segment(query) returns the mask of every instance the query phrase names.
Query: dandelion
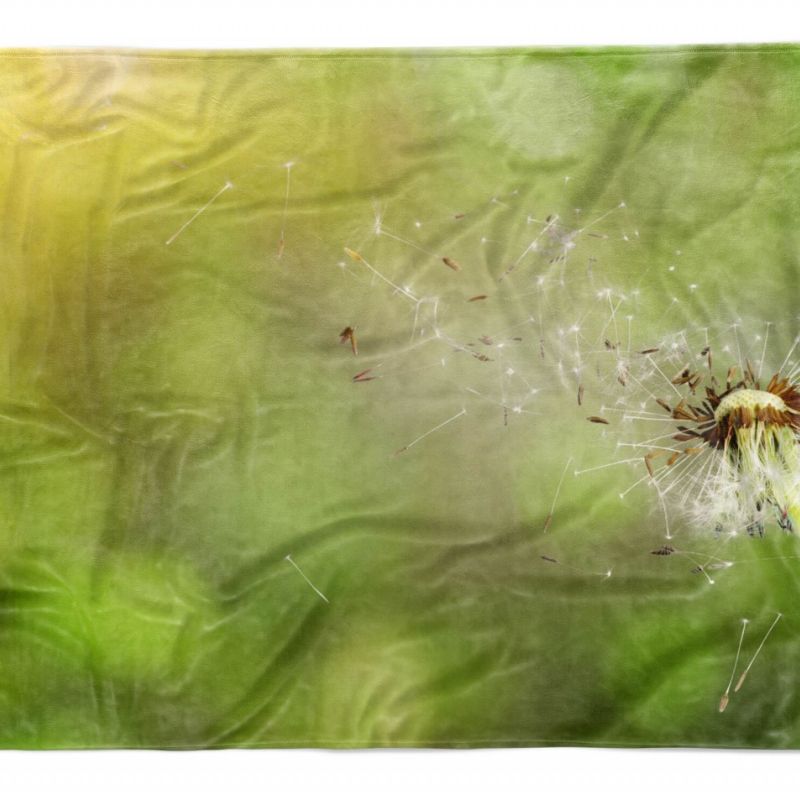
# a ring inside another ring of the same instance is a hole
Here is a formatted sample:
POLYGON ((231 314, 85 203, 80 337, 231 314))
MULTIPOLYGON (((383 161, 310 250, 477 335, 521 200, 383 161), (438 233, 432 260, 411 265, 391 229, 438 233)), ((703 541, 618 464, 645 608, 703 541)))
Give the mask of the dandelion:
MULTIPOLYGON (((680 459, 697 457, 705 447, 713 452, 713 465, 694 502, 700 517, 707 517, 706 508, 717 518, 715 525, 720 526, 724 520, 745 525, 750 533, 763 534, 765 519, 771 512, 782 529, 792 532, 800 523, 800 451, 797 446, 800 435, 800 387, 775 372, 764 389, 748 363, 743 379, 733 384, 729 377, 724 391, 718 392, 714 385, 705 385, 705 400, 696 405, 682 399, 671 411, 672 418, 679 422, 674 440, 688 445, 670 456, 673 464, 680 459)), ((682 374, 673 383, 680 382, 696 390, 701 380, 700 375, 682 374)))
POLYGON ((590 421, 605 420, 609 426, 605 439, 617 434, 616 448, 633 448, 632 458, 615 459, 606 464, 576 470, 576 474, 625 466, 644 466, 639 478, 618 494, 623 500, 642 483, 655 490, 669 540, 680 522, 692 533, 712 532, 730 537, 742 531, 762 537, 768 525, 775 524, 786 532, 800 531, 800 364, 792 358, 800 342, 797 336, 777 370, 768 370, 768 340, 775 323, 767 323, 765 336, 738 321, 730 325, 696 327, 669 334, 644 347, 626 333, 626 345, 610 348, 602 330, 596 340, 595 357, 610 362, 597 372, 601 382, 591 392, 604 402, 598 409, 602 417, 590 416, 590 421), (620 370, 624 371, 626 381, 619 381, 620 370))

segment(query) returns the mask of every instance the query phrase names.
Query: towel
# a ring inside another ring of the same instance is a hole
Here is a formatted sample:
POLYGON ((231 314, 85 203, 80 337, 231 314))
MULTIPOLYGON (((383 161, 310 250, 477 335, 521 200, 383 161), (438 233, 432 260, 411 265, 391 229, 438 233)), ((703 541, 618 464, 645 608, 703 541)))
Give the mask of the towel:
POLYGON ((742 47, 216 52, 5 50, 0 58, 0 748, 502 747, 564 745, 796 748, 800 743, 800 616, 795 608, 800 590, 800 363, 798 305, 800 250, 800 50, 778 45, 742 47))

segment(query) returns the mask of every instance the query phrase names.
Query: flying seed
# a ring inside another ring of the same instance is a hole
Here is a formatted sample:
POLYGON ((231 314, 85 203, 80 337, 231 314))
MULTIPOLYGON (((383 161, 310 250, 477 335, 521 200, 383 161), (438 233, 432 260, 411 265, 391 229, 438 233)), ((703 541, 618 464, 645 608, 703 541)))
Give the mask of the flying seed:
POLYGON ((659 348, 655 347, 657 348, 649 348, 638 352, 642 355, 647 355, 658 352, 659 348))
POLYGON ((664 546, 651 551, 651 555, 664 556, 669 556, 675 552, 675 548, 669 545, 664 546))
POLYGON ((286 182, 284 203, 282 212, 280 236, 277 251, 277 258, 281 259, 284 253, 285 247, 286 221, 289 203, 291 179, 291 170, 295 162, 289 162, 284 165, 286 172, 286 182))
POLYGON ((690 371, 688 367, 686 367, 673 378, 671 382, 675 385, 681 385, 686 383, 690 380, 692 376, 690 371))
POLYGON ((782 616, 782 612, 778 612, 775 619, 766 633, 750 661, 745 668, 740 677, 734 689, 734 692, 738 692, 742 686, 753 664, 760 653, 766 641, 782 616))
POLYGON ((200 208, 185 222, 178 229, 170 238, 166 240, 165 245, 169 246, 181 235, 186 228, 190 225, 205 211, 215 202, 220 195, 235 185, 228 179, 219 191, 205 204, 200 208))
POLYGON ((292 558, 291 554, 288 554, 285 558, 302 577, 305 581, 324 602, 330 604, 329 600, 321 591, 308 577, 292 558))
POLYGON ((596 416, 590 416, 586 419, 592 423, 603 424, 607 425, 610 424, 608 420, 602 417, 596 416))
POLYGON ((357 342, 354 327, 348 326, 339 333, 340 340, 340 345, 349 342, 354 355, 358 355, 357 342))
POLYGON ((417 437, 411 442, 395 451, 394 455, 398 456, 406 452, 423 440, 463 416, 467 413, 464 407, 461 411, 444 421, 436 425, 424 433, 417 437))
POLYGON ((574 459, 570 456, 567 461, 561 474, 549 512, 545 520, 542 532, 546 534, 552 521, 559 495, 568 470, 573 460, 574 459))
POLYGON ((455 261, 447 257, 443 257, 442 260, 444 264, 454 271, 460 271, 461 269, 460 265, 455 261))
POLYGON ((724 712, 729 702, 729 696, 731 688, 736 671, 738 665, 745 633, 749 620, 742 619, 742 626, 739 638, 738 645, 733 666, 731 672, 729 681, 719 703, 719 713, 724 712))
POLYGON ((481 295, 476 295, 469 298, 468 298, 467 302, 474 302, 483 300, 487 299, 488 296, 484 294, 479 294, 481 295))

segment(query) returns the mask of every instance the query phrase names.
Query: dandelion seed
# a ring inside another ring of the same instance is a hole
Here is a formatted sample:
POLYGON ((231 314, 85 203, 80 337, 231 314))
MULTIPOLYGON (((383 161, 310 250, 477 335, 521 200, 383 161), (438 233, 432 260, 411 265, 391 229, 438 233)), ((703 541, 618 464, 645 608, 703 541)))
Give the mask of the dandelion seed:
POLYGON ((277 257, 280 261, 284 253, 285 245, 286 221, 289 203, 291 179, 291 170, 295 163, 290 161, 283 165, 286 171, 286 181, 284 202, 281 219, 281 228, 277 251, 277 257))
POLYGON ((548 555, 541 555, 540 558, 547 562, 558 565, 564 568, 583 575, 601 577, 603 581, 608 580, 612 575, 614 571, 610 568, 600 572, 596 572, 571 565, 548 555))
POLYGON ((289 562, 302 577, 305 581, 322 600, 326 603, 330 603, 329 599, 319 590, 292 558, 291 554, 288 554, 284 559, 289 562))
POLYGON ((181 225, 175 233, 166 240, 165 245, 170 246, 183 232, 187 228, 221 196, 226 191, 235 186, 229 179, 215 194, 186 221, 181 225))
POLYGON ((355 328, 348 326, 339 333, 340 343, 343 344, 349 342, 353 355, 358 355, 358 351, 357 342, 355 334, 355 328))
POLYGON ((573 461, 573 457, 569 457, 561 474, 550 509, 543 526, 543 533, 547 533, 553 518, 557 501, 565 478, 569 467, 573 461))
POLYGON ((397 450, 394 455, 397 456, 407 451, 429 436, 443 428, 466 414, 466 410, 464 407, 460 412, 454 415, 443 422, 435 426, 415 439, 413 441, 397 450))
POLYGON ((738 692, 741 688, 749 672, 764 646, 766 641, 779 621, 782 617, 782 613, 778 612, 774 620, 764 636, 754 654, 742 673, 734 689, 734 692, 738 692))
POLYGON ((667 545, 664 546, 651 551, 651 555, 663 556, 667 556, 671 555, 676 552, 674 547, 667 545))
POLYGON ((724 712, 729 702, 729 696, 731 688, 740 656, 745 633, 749 620, 742 619, 742 626, 734 662, 728 684, 720 700, 719 707, 719 713, 724 712))
POLYGON ((372 375, 372 368, 359 372, 359 373, 352 377, 352 381, 357 383, 360 382, 366 382, 374 380, 379 376, 372 375))

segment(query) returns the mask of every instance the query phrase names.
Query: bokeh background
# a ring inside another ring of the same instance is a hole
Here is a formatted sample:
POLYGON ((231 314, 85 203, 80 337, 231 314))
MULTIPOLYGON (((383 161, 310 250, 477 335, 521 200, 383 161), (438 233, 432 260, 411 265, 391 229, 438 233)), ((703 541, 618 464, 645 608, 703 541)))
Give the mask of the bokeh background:
POLYGON ((595 316, 593 283, 640 291, 637 336, 742 317, 776 326, 767 357, 779 365, 796 331, 800 157, 800 58, 795 47, 725 49, 198 54, 10 51, 0 54, 0 640, 0 745, 7 747, 429 746, 579 744, 797 747, 800 735, 797 539, 778 533, 736 542, 738 565, 709 585, 685 563, 649 555, 663 539, 648 487, 618 500, 631 475, 603 471, 565 480, 551 525, 544 525, 567 458, 586 465, 608 459, 608 444, 539 361, 539 335, 523 336, 519 352, 543 389, 528 413, 506 421, 491 403, 473 403, 465 385, 486 379, 495 362, 449 360, 441 375, 414 371, 413 310, 404 299, 343 252, 352 247, 399 284, 440 299, 441 318, 460 336, 505 331, 530 314, 552 340, 575 319, 595 316), (528 216, 594 219, 612 209, 605 238, 583 239, 568 264, 531 261, 498 291, 498 278, 530 240, 528 216), (778 611, 784 614, 739 695, 719 714, 743 616, 752 620, 747 657, 778 611), (564 269, 566 288, 537 303, 535 278, 564 269), (354 373, 393 360, 403 369, 354 385, 354 373), (468 413, 398 456, 397 450, 462 409, 468 413), (375 234, 375 214, 423 251, 375 234), (359 333, 357 357, 337 337, 349 324, 359 333), (442 253, 462 265, 458 273, 441 264, 442 253))

